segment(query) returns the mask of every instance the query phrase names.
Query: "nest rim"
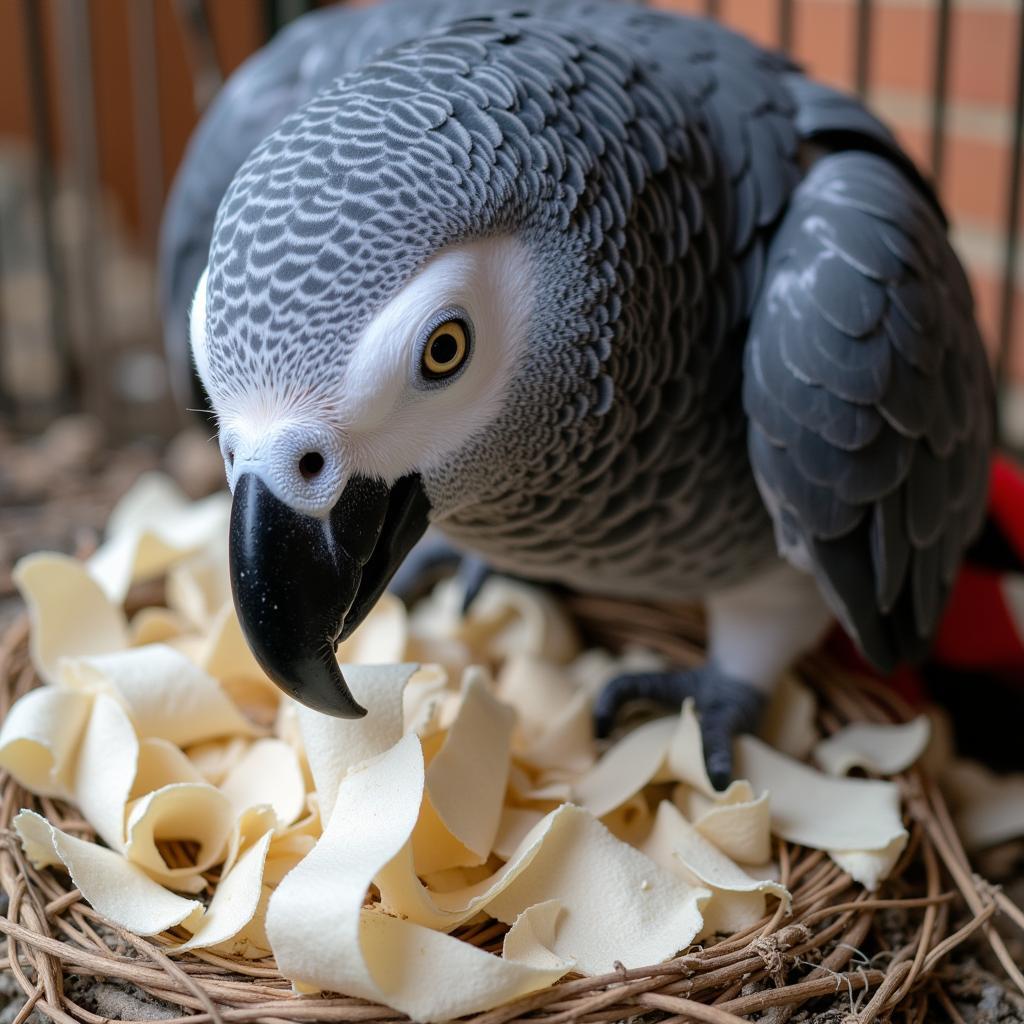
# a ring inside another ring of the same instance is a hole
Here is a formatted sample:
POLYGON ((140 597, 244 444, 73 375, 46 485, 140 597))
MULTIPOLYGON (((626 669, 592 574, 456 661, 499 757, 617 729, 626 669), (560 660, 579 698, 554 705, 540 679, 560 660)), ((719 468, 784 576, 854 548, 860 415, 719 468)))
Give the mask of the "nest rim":
MULTIPOLYGON (((939 1008, 953 1021, 960 1019, 940 977, 944 958, 980 930, 1013 981, 1024 993, 1024 977, 989 922, 1001 910, 1024 929, 1024 912, 973 872, 941 792, 924 767, 917 765, 892 778, 900 787, 909 840, 897 864, 875 894, 863 889, 823 853, 772 837, 782 880, 794 897, 790 916, 780 902, 755 926, 729 936, 718 936, 665 962, 591 978, 572 975, 539 992, 465 1019, 473 1024, 600 1022, 632 1017, 734 1024, 774 1008, 779 1023, 812 1001, 830 997, 851 1021, 866 1024, 901 1007, 919 1022, 939 1008), (856 960, 881 911, 913 911, 912 940, 872 962, 856 960), (954 928, 954 904, 967 911, 967 922, 954 928)), ((58 827, 87 840, 96 835, 69 804, 30 794, 0 770, 0 893, 8 899, 0 924, 7 943, 2 965, 26 997, 12 1024, 23 1024, 35 1008, 61 1024, 100 1024, 108 1019, 78 1002, 67 982, 72 975, 121 979, 167 1007, 182 1011, 170 1024, 241 1021, 399 1022, 409 1018, 383 1005, 341 995, 297 996, 269 958, 243 961, 201 949, 177 956, 166 948, 178 940, 168 933, 146 938, 131 934, 90 907, 65 873, 29 865, 11 822, 24 806, 39 811, 58 827)), ((684 666, 702 660, 702 619, 694 610, 634 604, 603 598, 568 598, 565 606, 586 635, 600 638, 606 646, 643 645, 684 666)), ((905 701, 879 681, 851 672, 823 653, 805 658, 796 671, 819 698, 819 718, 827 733, 850 721, 900 723, 914 716, 905 701)), ((41 683, 28 656, 29 625, 24 615, 0 637, 0 721, 17 698, 41 683)), ((469 923, 454 934, 485 949, 500 945, 504 927, 469 923)))

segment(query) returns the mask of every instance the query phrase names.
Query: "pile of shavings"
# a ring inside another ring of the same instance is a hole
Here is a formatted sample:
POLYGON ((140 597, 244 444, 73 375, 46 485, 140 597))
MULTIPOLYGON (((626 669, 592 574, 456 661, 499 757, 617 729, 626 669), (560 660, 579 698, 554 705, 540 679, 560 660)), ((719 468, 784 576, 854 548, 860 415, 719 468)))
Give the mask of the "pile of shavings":
POLYGON ((741 931, 773 912, 785 915, 791 899, 772 860, 773 836, 825 852, 857 881, 872 890, 892 870, 907 842, 897 785, 882 778, 849 777, 855 769, 882 776, 902 771, 925 751, 931 727, 924 716, 904 725, 855 725, 820 739, 814 696, 792 677, 780 688, 763 737, 741 737, 736 744, 737 782, 717 793, 707 780, 695 711, 645 722, 602 749, 591 736, 592 697, 613 674, 658 663, 651 653, 583 650, 569 618, 544 592, 501 579, 490 579, 466 616, 455 584, 443 583, 411 612, 387 594, 338 654, 354 696, 369 712, 359 722, 326 718, 286 698, 267 680, 246 646, 230 600, 226 550, 228 499, 223 494, 190 505, 165 477, 145 476, 112 515, 106 543, 85 563, 57 554, 34 554, 17 565, 16 579, 30 612, 32 662, 43 683, 14 704, 0 729, 0 765, 31 793, 69 801, 96 832, 96 843, 63 832, 31 809, 14 819, 25 853, 36 867, 62 867, 95 910, 137 935, 171 934, 170 951, 205 949, 234 957, 272 957, 298 992, 334 991, 386 1004, 422 1021, 443 1020, 491 1008, 546 987, 568 974, 593 975, 663 962, 708 935, 741 931), (499 956, 451 934, 465 924, 490 918, 508 926, 499 956), (134 582, 164 576, 167 602, 125 616, 124 600, 134 582))

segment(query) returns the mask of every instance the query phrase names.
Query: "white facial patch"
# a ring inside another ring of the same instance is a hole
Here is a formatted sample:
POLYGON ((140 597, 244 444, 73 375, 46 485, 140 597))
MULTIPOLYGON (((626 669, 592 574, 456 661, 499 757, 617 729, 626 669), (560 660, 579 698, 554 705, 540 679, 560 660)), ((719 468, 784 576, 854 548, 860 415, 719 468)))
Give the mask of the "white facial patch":
MULTIPOLYGON (((290 388, 241 390, 217 401, 220 439, 231 488, 242 473, 256 472, 279 498, 297 510, 319 517, 328 513, 352 473, 392 480, 412 471, 428 471, 441 464, 496 416, 525 345, 533 304, 530 256, 516 238, 505 236, 453 246, 437 253, 377 314, 347 352, 339 351, 337 384, 298 396, 290 388), (449 381, 424 381, 419 365, 424 334, 439 312, 454 308, 464 311, 471 323, 472 345, 465 367, 449 381), (312 476, 302 473, 302 455, 311 452, 323 457, 322 467, 312 476)), ((201 378, 208 380, 209 361, 206 330, 206 272, 202 274, 191 311, 190 329, 193 358, 201 378)))
POLYGON ((519 240, 505 235, 443 249, 387 304, 362 333, 348 357, 338 399, 338 425, 344 432, 353 470, 390 479, 414 469, 427 470, 443 462, 497 415, 508 383, 525 346, 534 299, 529 255, 519 240), (441 310, 451 307, 464 309, 472 322, 473 348, 464 371, 450 381, 430 384, 419 379, 419 346, 428 323, 441 310))
POLYGON ((207 266, 200 277, 190 311, 190 346, 194 363, 201 380, 207 384, 209 367, 206 337, 206 301, 208 270, 207 266))

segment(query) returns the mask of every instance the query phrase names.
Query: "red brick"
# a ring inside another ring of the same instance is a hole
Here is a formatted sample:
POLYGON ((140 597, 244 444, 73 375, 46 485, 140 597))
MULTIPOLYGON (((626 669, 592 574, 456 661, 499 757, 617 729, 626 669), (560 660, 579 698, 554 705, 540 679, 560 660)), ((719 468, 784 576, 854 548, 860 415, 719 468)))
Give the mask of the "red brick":
POLYGON ((998 105, 1008 109, 1012 104, 1018 55, 1017 48, 1019 35, 1018 18, 1024 16, 1024 12, 1014 14, 1007 10, 975 8, 969 9, 954 3, 951 28, 950 96, 966 102, 998 105))
POLYGON ((706 8, 702 0, 651 0, 650 6, 661 9, 692 14, 703 14, 706 8))
POLYGON ((872 87, 897 88, 929 96, 933 87, 934 50, 937 37, 934 11, 916 7, 890 7, 881 2, 873 6, 871 29, 871 51, 869 77, 872 87))
MULTIPOLYGON (((946 142, 943 177, 938 190, 953 222, 962 220, 1002 232, 1007 210, 1007 196, 1010 148, 1008 143, 960 135, 949 135, 946 142)), ((892 122, 892 127, 903 146, 925 172, 930 174, 930 132, 892 122)), ((1024 229, 1024 209, 1019 223, 1024 229)))
MULTIPOLYGON (((977 319, 993 366, 996 360, 1003 284, 1002 274, 978 270, 970 274, 972 290, 975 298, 977 319)), ((1013 342, 1010 347, 1010 356, 1007 366, 1008 377, 1019 384, 1024 384, 1024 289, 1018 287, 1015 291, 1015 304, 1013 326, 1013 342)))
POLYGON ((853 4, 823 3, 818 0, 798 0, 794 5, 794 55, 809 73, 828 83, 850 89, 854 80, 854 67, 855 9, 853 4))
POLYGON ((776 5, 768 0, 722 0, 720 7, 721 21, 765 46, 774 47, 778 46, 778 23, 776 5))
POLYGON ((882 116, 880 111, 876 111, 889 128, 893 131, 902 147, 926 176, 930 175, 930 133, 902 124, 896 120, 882 116))

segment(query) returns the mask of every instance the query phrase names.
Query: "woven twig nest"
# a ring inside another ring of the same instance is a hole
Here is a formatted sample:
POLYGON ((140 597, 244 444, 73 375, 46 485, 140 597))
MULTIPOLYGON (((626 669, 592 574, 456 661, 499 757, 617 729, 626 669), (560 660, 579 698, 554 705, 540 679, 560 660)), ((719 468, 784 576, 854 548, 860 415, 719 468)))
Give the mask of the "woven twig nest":
MULTIPOLYGON (((940 791, 924 770, 917 766, 899 777, 910 841, 886 883, 874 894, 866 891, 823 853, 777 840, 781 880, 793 894, 792 914, 785 917, 782 905, 754 927, 689 950, 669 962, 592 977, 569 977, 551 988, 473 1018, 477 1024, 523 1021, 610 1021, 639 1016, 652 1020, 728 1022, 767 1012, 775 1024, 806 1008, 834 1010, 842 1020, 866 1022, 890 1015, 898 1006, 910 1021, 929 1021, 940 1008, 954 1021, 959 1019, 946 988, 948 954, 977 933, 985 934, 1011 976, 1019 973, 990 922, 1001 909, 1024 927, 1024 916, 1007 898, 973 874, 940 791), (892 945, 893 929, 880 926, 902 911, 904 943, 892 945)), ((0 882, 8 903, 0 928, 8 938, 5 964, 27 999, 14 1021, 19 1024, 35 1009, 61 1022, 107 1020, 90 1007, 81 978, 124 982, 176 1009, 189 1021, 392 1021, 406 1019, 386 1007, 342 996, 297 996, 271 960, 233 960, 204 951, 168 956, 173 935, 146 939, 130 934, 88 906, 65 873, 30 866, 11 823, 21 807, 35 808, 59 828, 91 841, 97 837, 73 807, 28 793, 7 775, 2 775, 0 882)), ((702 658, 700 616, 606 600, 572 599, 569 607, 586 633, 611 647, 638 643, 684 665, 702 658)), ((820 654, 804 662, 799 673, 819 696, 819 725, 827 734, 850 722, 902 722, 911 714, 899 698, 874 680, 855 676, 820 654)), ((0 715, 39 681, 28 659, 28 625, 23 619, 6 633, 0 646, 0 715)), ((500 950, 505 924, 474 922, 454 934, 486 950, 500 950)))

